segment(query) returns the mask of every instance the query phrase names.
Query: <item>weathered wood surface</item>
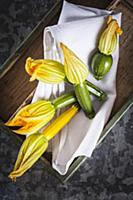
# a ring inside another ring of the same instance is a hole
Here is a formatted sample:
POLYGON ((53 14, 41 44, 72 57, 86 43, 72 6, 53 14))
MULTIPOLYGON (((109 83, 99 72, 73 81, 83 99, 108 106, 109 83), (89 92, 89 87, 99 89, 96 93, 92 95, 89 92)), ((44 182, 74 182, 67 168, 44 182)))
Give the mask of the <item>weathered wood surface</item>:
POLYGON ((125 4, 120 3, 118 7, 117 5, 116 11, 122 12, 122 24, 123 34, 120 39, 120 57, 118 66, 117 79, 117 96, 114 107, 112 112, 113 114, 117 112, 119 110, 130 95, 133 94, 133 66, 132 62, 133 54, 133 25, 132 27, 133 19, 133 9, 128 7, 129 6, 125 6, 125 4))

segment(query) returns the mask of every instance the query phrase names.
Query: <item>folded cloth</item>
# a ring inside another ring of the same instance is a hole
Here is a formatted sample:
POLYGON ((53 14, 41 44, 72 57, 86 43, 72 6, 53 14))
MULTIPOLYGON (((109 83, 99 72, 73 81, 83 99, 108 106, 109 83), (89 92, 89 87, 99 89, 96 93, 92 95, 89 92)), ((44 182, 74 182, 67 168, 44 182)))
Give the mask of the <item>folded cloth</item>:
MULTIPOLYGON (((52 141, 52 164, 53 168, 57 170, 60 174, 64 175, 67 171, 70 165, 75 158, 79 156, 85 156, 90 157, 92 153, 96 146, 98 140, 103 129, 105 124, 109 117, 115 100, 116 94, 116 78, 117 66, 119 54, 119 46, 118 44, 113 56, 113 64, 109 73, 100 81, 95 80, 91 73, 89 73, 88 80, 98 86, 102 89, 108 94, 108 98, 106 102, 101 105, 94 98, 93 103, 97 112, 95 118, 91 120, 87 118, 84 114, 82 110, 74 117, 71 121, 52 141)), ((75 52, 80 59, 89 67, 89 62, 92 55, 97 46, 97 39, 100 32, 103 26, 108 15, 112 13, 110 11, 76 5, 64 1, 61 13, 58 24, 50 27, 45 28, 44 33, 44 58, 57 60, 63 62, 63 58, 62 53, 59 47, 59 43, 62 42, 75 52)), ((72 89, 63 83, 56 85, 45 84, 41 82, 39 82, 34 96, 33 101, 44 98, 48 99, 52 97, 56 97, 60 94, 72 89)), ((121 20, 121 12, 116 14, 112 14, 113 18, 117 19, 120 26, 121 20)))

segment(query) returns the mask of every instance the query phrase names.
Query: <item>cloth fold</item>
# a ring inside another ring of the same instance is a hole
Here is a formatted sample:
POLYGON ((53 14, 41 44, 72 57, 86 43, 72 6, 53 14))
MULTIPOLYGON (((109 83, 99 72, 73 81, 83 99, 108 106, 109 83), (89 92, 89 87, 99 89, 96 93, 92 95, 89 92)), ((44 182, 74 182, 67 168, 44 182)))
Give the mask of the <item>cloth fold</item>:
MULTIPOLYGON (((67 171, 70 165, 75 158, 82 155, 90 157, 96 145, 102 131, 109 117, 115 100, 116 94, 116 78, 117 66, 119 55, 119 46, 118 44, 113 56, 113 64, 109 73, 100 81, 95 80, 91 73, 89 73, 88 80, 96 85, 102 89, 108 94, 108 98, 106 102, 102 105, 94 98, 93 103, 97 111, 95 118, 91 120, 87 118, 81 110, 62 131, 53 138, 52 143, 52 164, 53 168, 57 170, 60 174, 64 175, 67 171)), ((59 43, 62 42, 78 55, 80 59, 89 67, 90 60, 92 53, 96 50, 97 46, 97 42, 98 36, 103 26, 108 15, 110 14, 117 20, 120 26, 121 20, 121 13, 113 14, 110 11, 76 5, 64 1, 58 24, 50 27, 45 28, 44 33, 44 59, 53 59, 59 61, 63 63, 63 56, 61 51, 59 47, 59 43)), ((39 82, 34 96, 33 101, 37 101, 39 99, 48 99, 52 97, 56 97, 65 92, 72 90, 73 88, 63 83, 56 85, 45 84, 41 82, 39 82)))

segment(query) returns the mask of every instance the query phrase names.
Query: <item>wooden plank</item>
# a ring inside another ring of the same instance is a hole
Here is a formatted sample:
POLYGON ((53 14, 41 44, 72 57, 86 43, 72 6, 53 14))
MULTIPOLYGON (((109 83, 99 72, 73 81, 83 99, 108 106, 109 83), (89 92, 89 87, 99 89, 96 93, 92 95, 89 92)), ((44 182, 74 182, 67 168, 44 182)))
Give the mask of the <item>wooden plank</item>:
POLYGON ((95 0, 91 1, 87 0, 88 1, 84 0, 68 0, 68 2, 73 3, 79 5, 81 5, 89 7, 105 8, 112 2, 112 0, 100 1, 95 0))
POLYGON ((133 69, 132 65, 133 51, 133 47, 132 43, 133 39, 133 28, 132 24, 133 20, 133 10, 130 6, 130 9, 127 4, 123 2, 124 3, 120 3, 119 6, 116 7, 115 11, 120 12, 122 12, 122 24, 123 34, 120 39, 120 57, 118 67, 116 84, 117 88, 117 97, 113 109, 111 117, 119 110, 126 101, 131 94, 133 94, 133 69))

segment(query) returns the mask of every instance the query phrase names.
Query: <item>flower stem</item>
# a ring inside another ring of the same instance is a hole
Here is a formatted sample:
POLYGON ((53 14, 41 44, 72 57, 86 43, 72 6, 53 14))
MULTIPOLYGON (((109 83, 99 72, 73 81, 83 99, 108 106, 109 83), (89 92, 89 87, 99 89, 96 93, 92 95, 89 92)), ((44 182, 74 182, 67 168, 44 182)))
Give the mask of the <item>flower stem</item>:
POLYGON ((98 87, 92 83, 86 80, 85 82, 88 90, 89 90, 89 92, 99 98, 100 101, 105 101, 107 98, 107 94, 102 90, 98 87))
POLYGON ((65 94, 53 100, 52 103, 54 106, 56 110, 67 106, 73 103, 77 102, 77 100, 74 94, 75 93, 69 93, 65 94))

